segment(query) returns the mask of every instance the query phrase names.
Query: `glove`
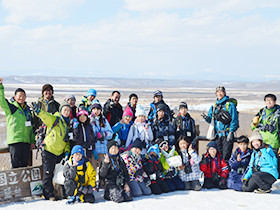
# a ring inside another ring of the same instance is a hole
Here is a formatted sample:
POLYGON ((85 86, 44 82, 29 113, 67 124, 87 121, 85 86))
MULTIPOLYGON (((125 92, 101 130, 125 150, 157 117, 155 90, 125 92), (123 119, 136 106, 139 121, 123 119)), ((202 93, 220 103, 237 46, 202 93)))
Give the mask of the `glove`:
POLYGON ((112 102, 111 100, 109 107, 111 110, 113 108, 114 104, 113 100, 112 102))
POLYGON ((95 160, 98 160, 99 156, 97 152, 94 150, 92 150, 93 155, 95 160))
POLYGON ((85 186, 81 185, 78 189, 78 191, 85 195, 86 194, 88 194, 88 186, 85 186))
POLYGON ((73 127, 74 129, 78 127, 79 123, 75 117, 73 120, 73 127))
POLYGON ((243 183, 244 186, 248 186, 248 180, 247 179, 243 179, 242 183, 243 183))
POLYGON ((206 121, 210 121, 210 117, 206 115, 204 114, 206 113, 202 113, 201 115, 206 121))
POLYGON ((229 142, 234 141, 234 136, 232 132, 230 132, 227 137, 227 141, 229 142))
POLYGON ((204 165, 207 163, 207 159, 203 153, 202 157, 201 164, 204 165))
POLYGON ((100 139, 104 138, 103 137, 102 132, 98 132, 97 134, 97 138, 100 139))
POLYGON ((32 110, 37 114, 39 114, 40 110, 40 109, 37 103, 33 102, 32 101, 31 106, 32 110))
POLYGON ((259 116, 255 116, 252 121, 252 123, 253 127, 257 127, 259 122, 259 118, 261 118, 259 116))
POLYGON ((150 175, 149 174, 150 180, 156 180, 156 174, 155 173, 150 175))
POLYGON ((69 152, 65 152, 65 160, 67 161, 69 158, 69 152))
POLYGON ((147 187, 151 184, 151 182, 149 178, 147 177, 145 177, 144 180, 143 180, 147 187))
POLYGON ((144 171, 143 169, 139 169, 135 172, 134 177, 141 176, 143 175, 144 171))
POLYGON ((175 170, 171 170, 167 172, 165 176, 166 178, 170 178, 174 177, 175 173, 175 170))
POLYGON ((87 194, 92 194, 94 190, 92 186, 90 185, 87 186, 88 191, 87 194))

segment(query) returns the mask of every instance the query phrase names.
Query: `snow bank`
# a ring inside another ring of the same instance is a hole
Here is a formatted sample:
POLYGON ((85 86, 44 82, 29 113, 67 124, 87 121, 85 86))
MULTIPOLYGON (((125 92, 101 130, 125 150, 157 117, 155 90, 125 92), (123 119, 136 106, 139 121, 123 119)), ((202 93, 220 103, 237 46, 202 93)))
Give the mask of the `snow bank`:
POLYGON ((269 194, 261 194, 237 192, 232 190, 222 190, 214 189, 208 190, 204 189, 198 192, 192 191, 180 191, 159 195, 154 195, 136 198, 131 202, 118 204, 111 201, 105 201, 102 197, 103 192, 98 192, 96 195, 96 203, 94 204, 79 203, 72 205, 65 205, 66 200, 56 201, 39 200, 1 205, 7 210, 28 210, 33 209, 48 210, 52 209, 83 210, 93 209, 106 210, 159 210, 175 210, 205 209, 209 210, 224 209, 252 209, 256 210, 261 209, 279 210, 279 204, 280 184, 279 180, 273 187, 274 190, 269 194))

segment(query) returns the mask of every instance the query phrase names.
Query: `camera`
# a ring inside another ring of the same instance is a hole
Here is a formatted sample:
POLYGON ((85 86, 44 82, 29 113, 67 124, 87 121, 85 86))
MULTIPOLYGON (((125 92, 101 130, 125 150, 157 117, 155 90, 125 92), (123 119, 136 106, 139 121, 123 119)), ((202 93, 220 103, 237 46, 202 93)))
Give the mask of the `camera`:
POLYGON ((184 172, 187 173, 185 174, 192 173, 192 167, 189 161, 186 163, 185 164, 184 172))

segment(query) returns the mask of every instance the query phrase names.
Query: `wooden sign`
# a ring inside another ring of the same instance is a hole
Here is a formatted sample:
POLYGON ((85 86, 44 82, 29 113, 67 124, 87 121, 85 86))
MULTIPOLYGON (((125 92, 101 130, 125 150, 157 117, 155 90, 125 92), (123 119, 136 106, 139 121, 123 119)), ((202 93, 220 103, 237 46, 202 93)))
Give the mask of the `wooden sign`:
POLYGON ((0 171, 0 203, 2 202, 13 201, 19 200, 21 198, 30 196, 35 195, 41 195, 42 193, 42 183, 43 171, 42 166, 34 166, 36 167, 31 167, 12 169, 10 170, 0 171))

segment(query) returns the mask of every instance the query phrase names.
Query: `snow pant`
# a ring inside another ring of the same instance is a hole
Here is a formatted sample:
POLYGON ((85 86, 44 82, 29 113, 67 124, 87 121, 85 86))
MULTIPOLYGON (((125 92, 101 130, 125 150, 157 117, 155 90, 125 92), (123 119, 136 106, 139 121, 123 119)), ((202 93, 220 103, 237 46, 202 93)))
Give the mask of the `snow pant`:
POLYGON ((151 181, 151 185, 150 186, 152 193, 153 194, 158 194, 170 192, 169 186, 167 184, 164 179, 160 178, 162 179, 159 179, 151 181))
MULTIPOLYGON (((277 164, 278 168, 277 166, 278 172, 280 175, 280 157, 278 153, 278 150, 280 149, 273 149, 274 152, 277 158, 277 162, 278 166, 277 164)), ((280 176, 277 178, 280 179, 280 176)))
MULTIPOLYGON (((77 189, 77 182, 73 180, 67 179, 66 181, 65 179, 64 185, 65 191, 68 197, 69 196, 74 196, 75 190, 77 189)), ((93 194, 94 193, 82 194, 81 192, 77 192, 77 194, 75 196, 80 196, 80 200, 83 202, 89 203, 93 203, 95 202, 95 198, 93 194)))
POLYGON ((130 192, 126 192, 123 188, 113 184, 107 184, 105 188, 104 197, 105 200, 111 200, 118 203, 130 201, 134 200, 133 199, 133 197, 131 191, 130 192))
POLYGON ((253 192, 254 190, 259 188, 263 190, 270 190, 272 186, 272 184, 276 181, 275 177, 270 174, 265 172, 257 171, 258 172, 254 172, 248 182, 248 186, 242 185, 242 191, 247 192, 253 192))
POLYGON ((184 183, 180 180, 178 176, 177 176, 170 178, 166 178, 164 179, 167 185, 168 185, 171 192, 177 190, 184 190, 184 183))
POLYGON ((211 178, 206 177, 204 180, 204 183, 203 188, 211 189, 212 188, 227 189, 227 187, 226 183, 224 184, 220 184, 219 181, 213 181, 213 179, 211 178))
POLYGON ((184 189, 187 190, 195 190, 197 191, 201 189, 201 186, 199 180, 192 180, 194 181, 190 181, 184 182, 184 189))
POLYGON ((9 144, 9 149, 11 160, 12 168, 27 167, 29 163, 28 164, 30 153, 30 145, 29 143, 19 142, 20 143, 9 144))
POLYGON ((231 172, 229 175, 229 178, 227 180, 227 186, 229 189, 233 189, 237 191, 242 191, 242 183, 241 179, 243 175, 244 174, 240 174, 231 172))
POLYGON ((55 165, 61 161, 63 159, 64 155, 64 154, 59 155, 61 156, 57 156, 45 150, 42 153, 43 174, 43 194, 46 200, 47 198, 47 201, 50 197, 54 197, 54 189, 52 181, 54 175, 54 171, 55 165))
POLYGON ((218 152, 220 152, 221 153, 224 160, 228 163, 229 160, 231 156, 234 142, 234 138, 232 141, 227 141, 227 137, 225 136, 220 136, 222 137, 217 136, 215 140, 216 144, 217 144, 217 148, 218 152))
POLYGON ((133 196, 134 197, 138 197, 144 195, 150 195, 152 193, 150 187, 145 184, 144 182, 133 181, 129 181, 128 184, 130 188, 131 192, 133 196))

